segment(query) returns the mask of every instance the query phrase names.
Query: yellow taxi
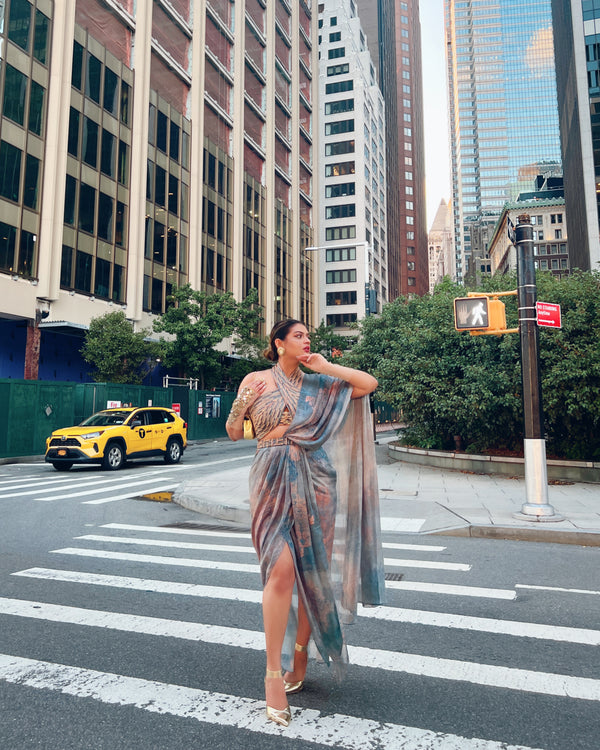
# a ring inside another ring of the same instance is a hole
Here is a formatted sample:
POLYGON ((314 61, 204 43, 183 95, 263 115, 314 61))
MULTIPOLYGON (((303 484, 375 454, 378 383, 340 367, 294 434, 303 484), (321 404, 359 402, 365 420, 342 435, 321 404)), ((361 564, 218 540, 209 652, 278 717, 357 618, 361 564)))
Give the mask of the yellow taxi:
POLYGON ((97 463, 107 470, 119 470, 128 459, 162 455, 167 463, 179 463, 187 444, 187 424, 174 410, 164 407, 126 407, 102 410, 83 421, 80 425, 56 430, 47 438, 45 461, 51 463, 57 471, 68 471, 76 463, 97 463))

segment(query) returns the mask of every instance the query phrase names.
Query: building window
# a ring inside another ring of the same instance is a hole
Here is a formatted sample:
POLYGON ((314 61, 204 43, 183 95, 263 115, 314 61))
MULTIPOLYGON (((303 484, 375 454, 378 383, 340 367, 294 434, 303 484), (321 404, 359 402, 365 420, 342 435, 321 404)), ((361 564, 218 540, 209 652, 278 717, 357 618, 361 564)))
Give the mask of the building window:
POLYGON ((43 113, 45 89, 39 84, 32 80, 30 90, 29 114, 28 123, 28 129, 37 135, 41 135, 43 122, 43 113))
POLYGON ((11 201, 18 202, 19 198, 21 161, 22 154, 21 150, 3 140, 0 144, 0 195, 11 201))
POLYGON ((38 185, 40 162, 37 158, 27 153, 26 158, 23 200, 25 206, 37 210, 38 185))
POLYGON ((408 286, 416 286, 416 279, 415 277, 411 277, 409 276, 407 280, 408 284, 408 286))
POLYGON ((352 323, 357 321, 357 313, 346 313, 344 314, 331 314, 326 316, 326 324, 329 326, 333 326, 337 328, 346 327, 352 323))
POLYGON ((326 241, 353 239, 356 237, 356 227, 353 225, 347 225, 345 226, 326 228, 326 241))
POLYGON ((5 79, 3 103, 3 115, 13 121, 22 126, 24 125, 25 105, 27 82, 27 77, 11 65, 5 64, 5 79))
POLYGON ((81 183, 79 194, 79 229, 86 232, 93 234, 95 221, 95 202, 96 190, 85 183, 81 183))
POLYGON ((326 271, 326 284, 339 283, 349 283, 356 282, 356 269, 341 269, 337 270, 330 270, 326 271))
POLYGON ((338 31, 329 34, 329 42, 337 42, 341 41, 341 33, 342 32, 338 31))
POLYGON ((354 153, 355 148, 355 144, 354 139, 350 141, 346 141, 340 142, 329 143, 325 145, 325 156, 332 156, 344 154, 349 153, 354 153))
POLYGON ((342 120, 337 122, 329 123, 325 123, 325 135, 335 135, 354 131, 354 118, 349 120, 342 120))
POLYGON ((330 164, 325 166, 325 177, 335 177, 355 173, 355 161, 346 162, 330 164))
POLYGON ((331 94, 349 91, 353 91, 353 80, 345 80, 332 83, 326 84, 326 94, 331 94))
POLYGON ((346 248, 326 248, 326 262, 334 262, 356 260, 356 247, 350 247, 346 248))
POLYGON ((347 99, 331 102, 325 103, 325 115, 333 115, 354 110, 354 99, 347 99))
POLYGON ((327 71, 327 76, 330 77, 345 74, 349 72, 349 64, 347 63, 336 65, 328 66, 327 71))
POLYGON ((326 207, 326 219, 336 219, 353 217, 356 215, 355 210, 355 204, 342 204, 340 205, 330 206, 326 207))
MULTIPOLYGON (((10 4, 10 12, 8 22, 8 37, 11 41, 24 50, 28 51, 29 47, 31 16, 32 5, 26 0, 13 0, 10 4)), ((3 14, 5 12, 3 7, 3 14)))
POLYGON ((345 56, 345 47, 341 47, 337 48, 333 48, 328 50, 328 59, 333 59, 340 58, 345 56))
POLYGON ((349 183, 342 183, 334 185, 330 185, 326 186, 326 198, 333 198, 351 196, 355 195, 355 182, 349 183))
POLYGON ((556 229, 555 232, 555 239, 562 239, 562 229, 556 229))
POLYGON ((357 291, 338 291, 336 292, 327 292, 326 297, 326 305, 331 306, 352 305, 357 303, 357 291))
POLYGON ((85 94, 87 96, 98 104, 100 104, 101 74, 102 74, 102 64, 100 60, 90 53, 88 53, 87 60, 87 68, 85 82, 85 94))

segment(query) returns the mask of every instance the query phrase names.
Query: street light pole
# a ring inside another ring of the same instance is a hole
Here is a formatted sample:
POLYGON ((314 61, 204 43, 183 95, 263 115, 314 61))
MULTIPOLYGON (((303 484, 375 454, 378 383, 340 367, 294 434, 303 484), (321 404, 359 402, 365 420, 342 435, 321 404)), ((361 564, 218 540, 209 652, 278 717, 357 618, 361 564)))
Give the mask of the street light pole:
POLYGON ((516 238, 517 260, 519 320, 524 416, 524 463, 526 487, 526 500, 516 518, 536 521, 559 521, 563 518, 556 514, 553 507, 548 503, 548 493, 545 438, 544 434, 541 383, 539 367, 539 336, 536 309, 536 299, 537 295, 533 243, 533 230, 529 215, 525 214, 518 217, 515 234, 516 238))

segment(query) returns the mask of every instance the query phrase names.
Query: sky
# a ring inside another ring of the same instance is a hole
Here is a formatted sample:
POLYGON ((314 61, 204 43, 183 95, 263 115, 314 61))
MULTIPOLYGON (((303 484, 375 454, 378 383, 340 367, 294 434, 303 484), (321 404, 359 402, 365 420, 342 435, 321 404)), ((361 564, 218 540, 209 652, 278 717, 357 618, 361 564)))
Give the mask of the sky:
POLYGON ((444 40, 444 23, 443 0, 420 0, 421 33, 422 43, 424 128, 426 177, 427 228, 429 232, 442 197, 448 203, 450 199, 450 167, 445 59, 444 40))

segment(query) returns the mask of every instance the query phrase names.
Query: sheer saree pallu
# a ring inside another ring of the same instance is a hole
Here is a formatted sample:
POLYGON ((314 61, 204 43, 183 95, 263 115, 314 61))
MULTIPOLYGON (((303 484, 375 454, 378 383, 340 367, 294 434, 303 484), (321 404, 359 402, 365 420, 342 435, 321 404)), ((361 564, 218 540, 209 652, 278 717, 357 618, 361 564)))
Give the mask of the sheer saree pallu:
MULTIPOLYGON (((369 606, 383 603, 384 577, 380 538, 380 525, 377 480, 371 417, 367 398, 350 401, 352 387, 344 381, 317 374, 303 375, 297 403, 293 403, 281 379, 286 377, 275 366, 277 384, 286 409, 295 414, 283 439, 259 440, 257 453, 250 472, 250 494, 253 542, 259 557, 263 586, 286 544, 290 549, 296 570, 297 593, 303 602, 311 625, 313 640, 323 660, 341 666, 347 659, 341 624, 353 618, 358 600, 369 606)), ((292 671, 297 612, 292 606, 282 657, 283 667, 292 671)), ((260 398, 253 407, 260 413, 260 398)))

